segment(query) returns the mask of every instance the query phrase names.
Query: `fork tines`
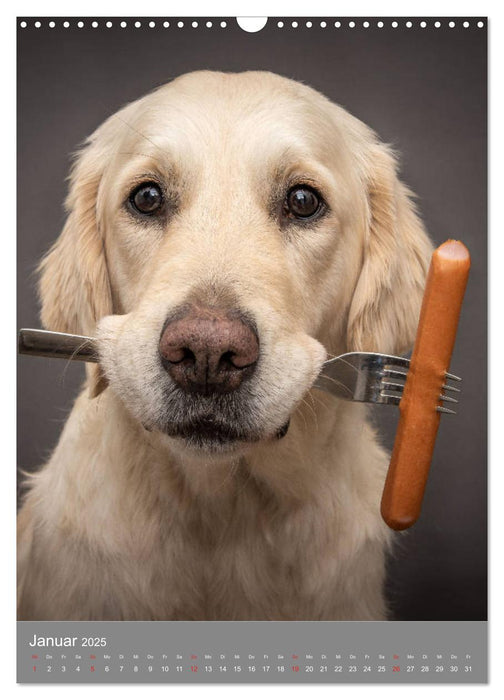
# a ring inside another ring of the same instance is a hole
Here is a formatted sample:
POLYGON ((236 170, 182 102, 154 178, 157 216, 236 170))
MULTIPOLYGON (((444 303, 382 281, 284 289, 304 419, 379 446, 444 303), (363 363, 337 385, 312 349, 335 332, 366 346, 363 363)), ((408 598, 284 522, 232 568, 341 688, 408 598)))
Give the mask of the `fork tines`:
MULTIPOLYGON (((380 396, 388 403, 399 405, 404 390, 405 382, 407 377, 409 361, 405 360, 399 365, 405 369, 398 369, 396 365, 388 365, 383 368, 382 375, 380 396)), ((439 400, 445 403, 454 404, 458 404, 458 399, 448 395, 446 392, 460 393, 461 389, 448 383, 442 384, 442 392, 439 396, 439 400)), ((456 415, 456 411, 443 405, 437 405, 435 411, 451 415, 456 415)), ((449 373, 445 373, 445 381, 451 380, 457 382, 462 382, 461 378, 449 373)))
POLYGON ((409 364, 409 360, 403 358, 402 362, 398 361, 402 358, 397 358, 399 360, 392 365, 385 365, 382 372, 381 386, 383 390, 379 393, 386 401, 387 403, 399 405, 404 387, 405 381, 407 377, 409 364), (399 381, 389 381, 391 380, 401 380, 399 381), (401 367, 405 369, 397 369, 401 367))
MULTIPOLYGON (((439 400, 447 403, 458 404, 458 399, 449 396, 444 392, 453 392, 460 393, 461 389, 451 385, 445 382, 442 387, 443 393, 439 395, 439 400)), ((452 415, 456 415, 456 411, 446 407, 443 405, 439 405, 436 407, 436 411, 442 413, 452 415)), ((449 373, 445 373, 445 379, 460 382, 462 381, 461 378, 449 373)))

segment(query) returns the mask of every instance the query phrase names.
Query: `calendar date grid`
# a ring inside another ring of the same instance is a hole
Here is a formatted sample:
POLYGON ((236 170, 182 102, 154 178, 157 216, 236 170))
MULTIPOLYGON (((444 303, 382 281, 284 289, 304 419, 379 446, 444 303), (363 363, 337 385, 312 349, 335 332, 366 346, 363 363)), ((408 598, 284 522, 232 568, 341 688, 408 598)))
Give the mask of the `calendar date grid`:
POLYGON ((112 672, 123 674, 147 673, 202 676, 208 675, 269 674, 273 675, 320 674, 382 673, 387 674, 471 674, 473 670, 472 653, 416 653, 388 654, 359 652, 355 653, 300 654, 294 653, 175 653, 109 653, 105 652, 87 653, 65 653, 43 652, 31 654, 32 673, 42 674, 106 674, 112 672))
POLYGON ((352 622, 184 622, 100 622, 18 622, 18 681, 24 683, 289 683, 482 683, 487 679, 487 622, 424 623, 352 622))

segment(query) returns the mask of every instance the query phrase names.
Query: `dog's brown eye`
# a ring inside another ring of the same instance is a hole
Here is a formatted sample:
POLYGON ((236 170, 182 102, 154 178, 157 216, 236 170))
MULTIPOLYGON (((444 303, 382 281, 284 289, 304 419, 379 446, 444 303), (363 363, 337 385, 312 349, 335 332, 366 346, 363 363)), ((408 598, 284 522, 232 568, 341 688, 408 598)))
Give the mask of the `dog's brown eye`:
POLYGON ((321 209, 321 198, 314 190, 306 186, 297 186, 288 191, 284 206, 284 211, 285 215, 291 218, 306 219, 314 216, 321 209))
POLYGON ((161 207, 163 203, 163 196, 161 190, 157 184, 152 182, 150 183, 144 183, 135 189, 131 194, 129 199, 131 204, 135 210, 142 214, 151 215, 157 212, 161 207))

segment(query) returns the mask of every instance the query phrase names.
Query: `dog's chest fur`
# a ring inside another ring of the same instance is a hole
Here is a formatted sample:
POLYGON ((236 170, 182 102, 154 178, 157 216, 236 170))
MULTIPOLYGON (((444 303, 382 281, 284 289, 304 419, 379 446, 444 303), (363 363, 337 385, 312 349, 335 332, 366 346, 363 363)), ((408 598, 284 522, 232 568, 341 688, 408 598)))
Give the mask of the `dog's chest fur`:
MULTIPOLYGON (((118 406, 104 395, 98 408, 81 395, 49 465, 37 476, 20 518, 21 576, 23 580, 20 614, 25 619, 246 619, 383 619, 386 613, 383 595, 384 557, 388 534, 379 518, 377 498, 384 473, 384 455, 367 426, 361 422, 359 438, 352 450, 340 449, 334 431, 324 432, 323 416, 319 416, 317 438, 306 452, 296 444, 297 419, 293 420, 289 441, 222 467, 197 461, 188 465, 158 449, 153 439, 131 424, 118 406), (42 586, 51 591, 41 609, 31 589, 42 586), (51 513, 51 521, 37 528, 41 513, 51 513), (77 451, 81 461, 78 475, 71 465, 77 451), (358 460, 362 448, 368 457, 367 465, 358 460), (50 503, 66 504, 56 511, 50 503)), ((346 432, 354 424, 341 419, 339 429, 346 432)))

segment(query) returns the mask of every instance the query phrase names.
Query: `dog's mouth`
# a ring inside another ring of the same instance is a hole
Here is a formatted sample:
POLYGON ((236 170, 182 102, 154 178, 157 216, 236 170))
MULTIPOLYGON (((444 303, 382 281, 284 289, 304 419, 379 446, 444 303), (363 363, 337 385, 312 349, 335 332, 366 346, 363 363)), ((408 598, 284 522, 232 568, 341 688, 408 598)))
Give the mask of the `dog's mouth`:
POLYGON ((210 395, 190 394, 170 385, 163 393, 163 401, 155 420, 143 422, 144 428, 157 431, 178 440, 180 447, 208 453, 224 453, 244 449, 257 443, 284 438, 288 430, 289 422, 284 416, 276 424, 261 417, 260 404, 249 383, 239 390, 231 393, 215 393, 210 395))
MULTIPOLYGON (((265 437, 252 430, 246 430, 229 422, 210 416, 167 424, 163 430, 168 436, 182 439, 189 448, 210 452, 226 452, 243 445, 256 443, 265 437)), ((288 433, 290 419, 285 424, 274 433, 270 438, 280 440, 288 433)))
MULTIPOLYGON (((186 449, 204 453, 243 453, 256 450, 259 444, 270 445, 283 440, 289 431, 289 417, 295 414, 304 394, 312 384, 328 354, 319 342, 301 331, 276 337, 272 331, 261 335, 261 350, 253 376, 243 377, 239 386, 223 391, 210 386, 216 380, 216 372, 224 371, 228 360, 238 371, 240 363, 227 352, 219 356, 219 362, 225 366, 212 369, 206 361, 206 392, 199 391, 201 382, 188 381, 192 386, 186 386, 177 372, 173 378, 160 361, 159 339, 157 333, 140 334, 138 329, 143 327, 136 314, 106 317, 99 323, 99 355, 112 390, 119 397, 135 419, 148 431, 157 433, 162 441, 181 454, 186 449)), ((172 346, 166 344, 165 352, 177 368, 180 353, 190 361, 189 350, 176 346, 173 355, 170 355, 172 346)), ((196 352, 203 353, 192 336, 189 339, 196 352)), ((221 338, 223 347, 227 347, 228 336, 221 338)), ((159 327, 158 319, 150 324, 156 329, 159 327)), ((236 346, 239 351, 241 347, 238 341, 236 346)))
POLYGON ((188 445, 201 448, 210 446, 221 447, 229 446, 238 442, 256 442, 259 438, 253 433, 242 429, 230 423, 211 416, 192 419, 166 425, 164 432, 173 437, 178 437, 184 439, 188 445))

